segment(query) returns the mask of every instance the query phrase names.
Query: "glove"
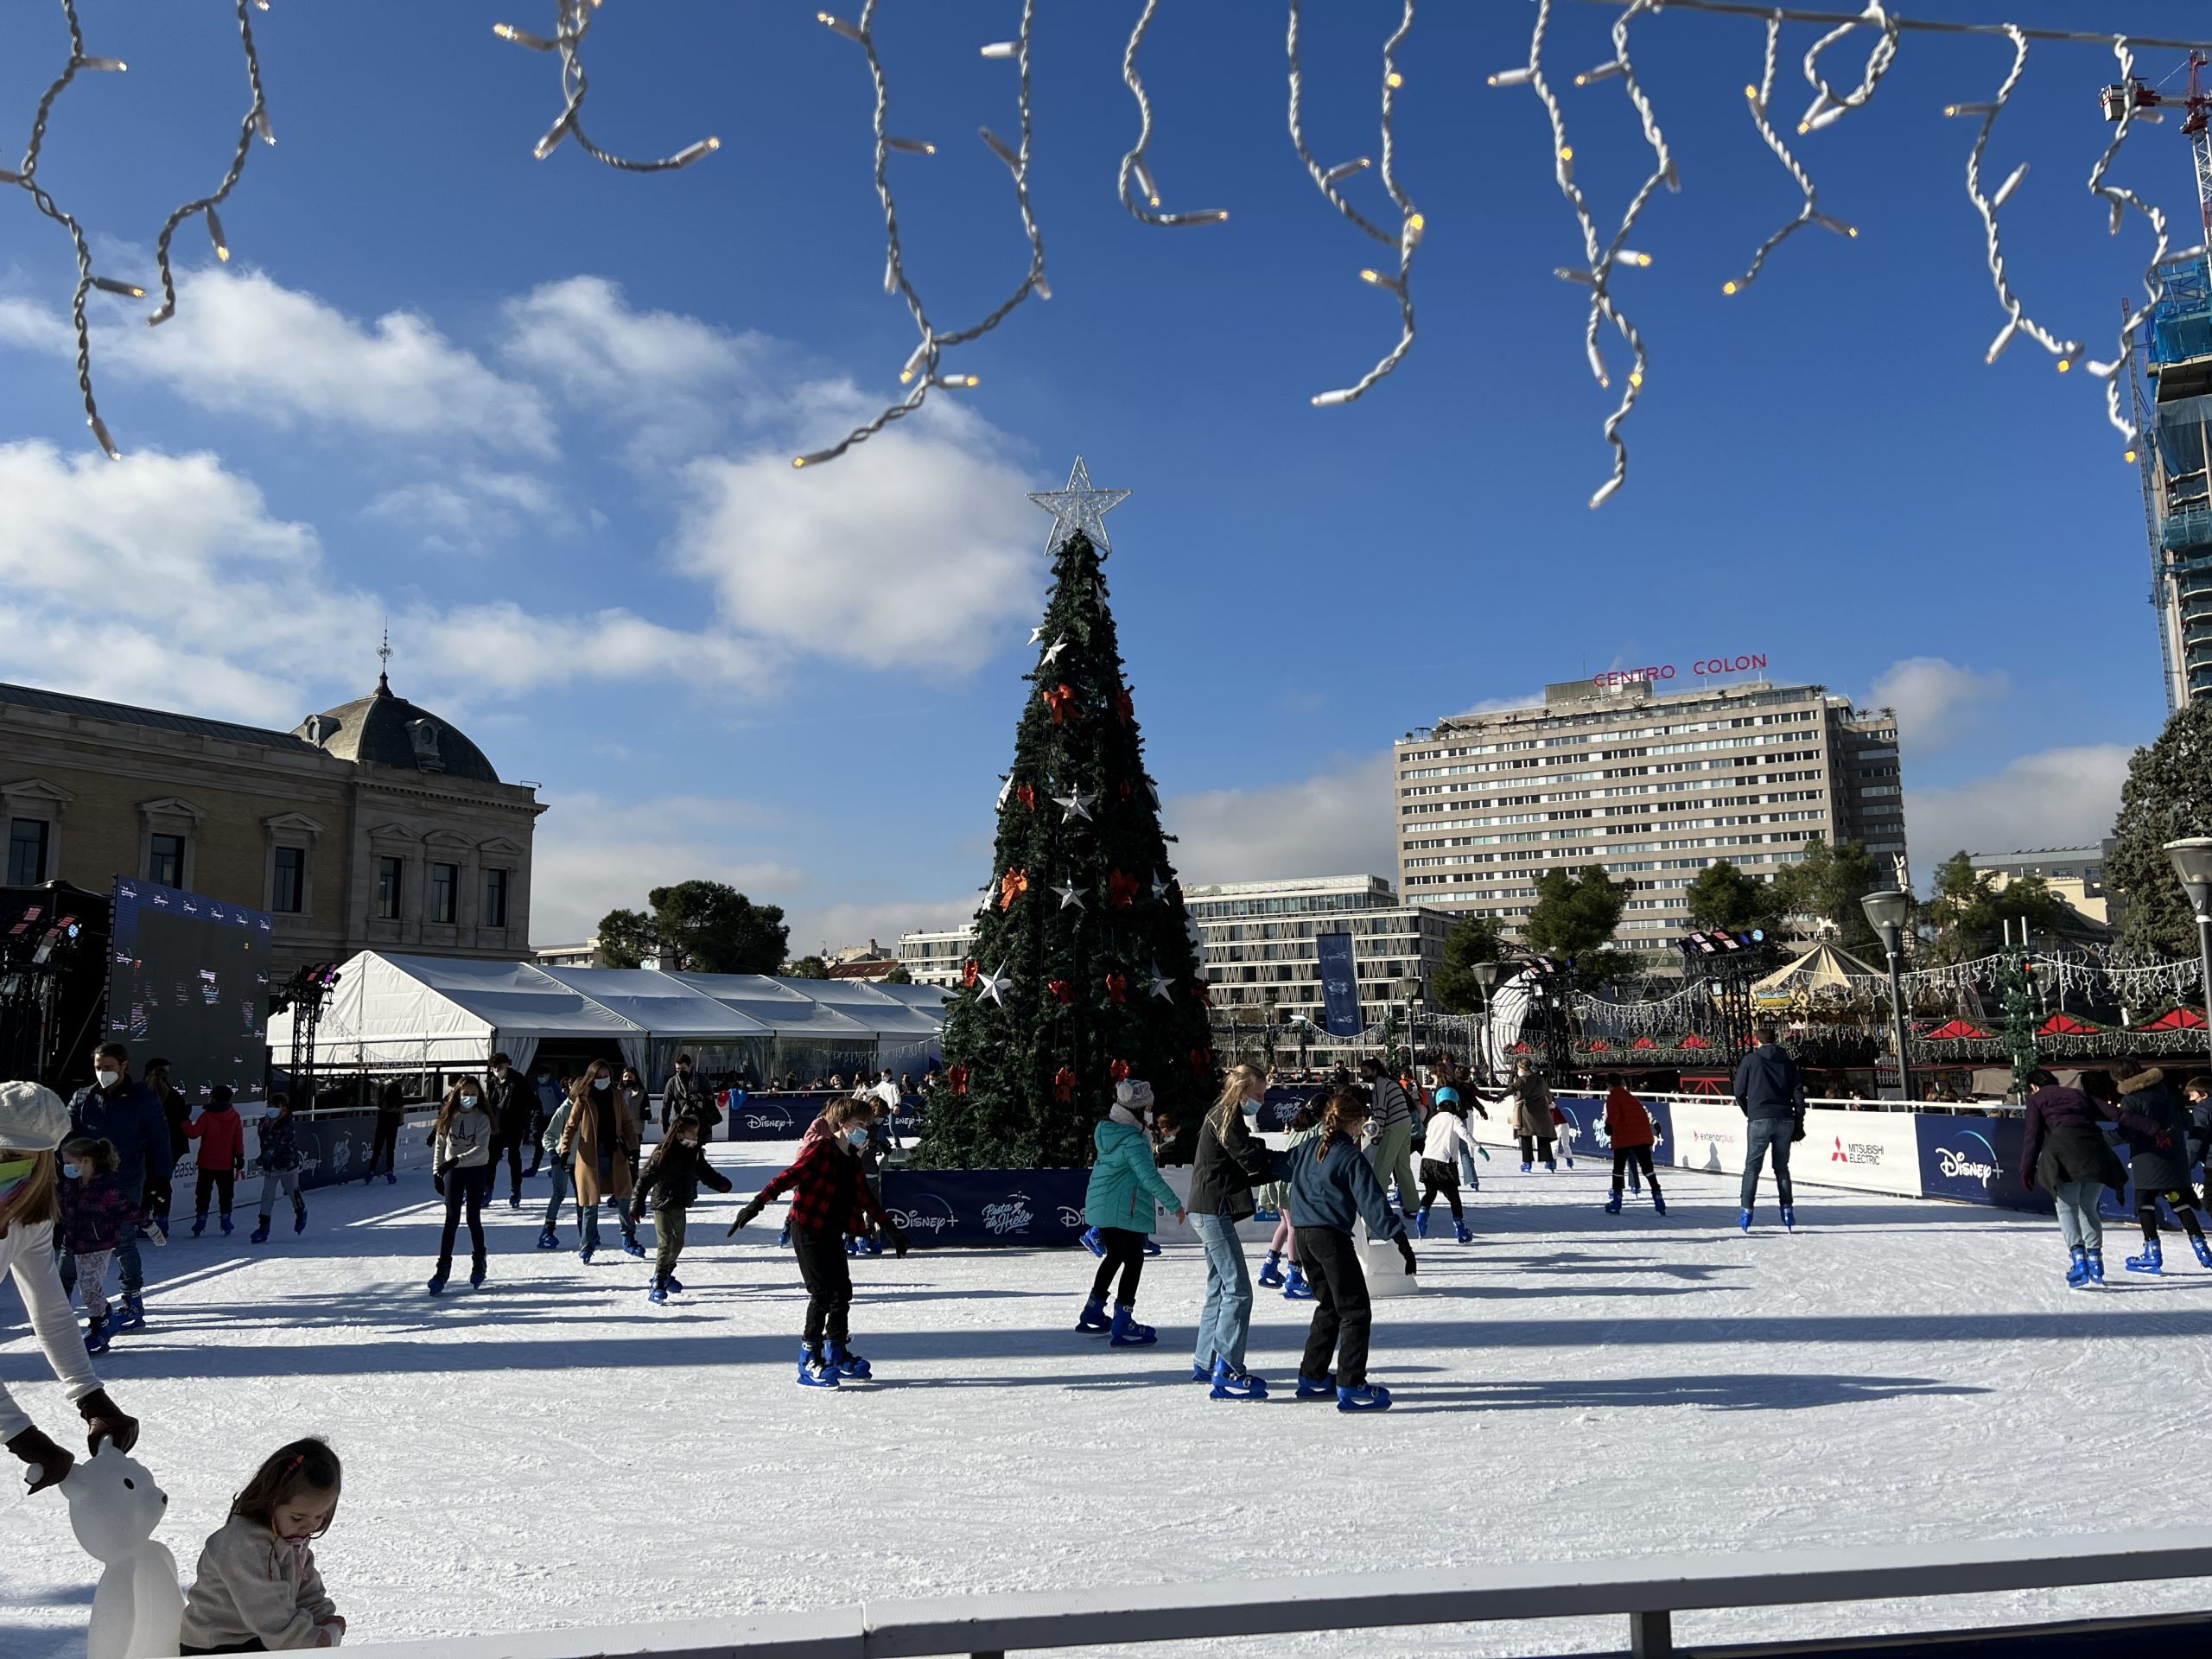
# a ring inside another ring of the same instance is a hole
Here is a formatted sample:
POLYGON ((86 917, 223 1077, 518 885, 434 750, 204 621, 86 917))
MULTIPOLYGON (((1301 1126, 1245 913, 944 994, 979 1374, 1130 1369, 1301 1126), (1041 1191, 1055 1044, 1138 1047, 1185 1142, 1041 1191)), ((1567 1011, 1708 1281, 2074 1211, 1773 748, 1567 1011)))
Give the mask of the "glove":
POLYGON ((1792 1144, 1806 1140, 1807 1133, 1803 1119, 1795 1119, 1791 1138, 1792 1144))
POLYGON ((445 1196, 445 1183, 442 1172, 434 1173, 433 1184, 435 1192, 440 1198, 445 1196))
POLYGON ((728 1232, 731 1236, 748 1224, 758 1217, 764 1206, 760 1199, 756 1198, 747 1205, 740 1211, 728 1229, 728 1232))
POLYGON ((29 1482, 27 1491, 32 1494, 62 1482, 73 1465, 73 1456, 35 1427, 26 1428, 5 1443, 8 1450, 29 1466, 29 1482))
POLYGON ((104 1440, 111 1442, 118 1452, 130 1452, 139 1438, 139 1421, 123 1413, 101 1388, 78 1402, 78 1408, 86 1427, 88 1450, 96 1454, 104 1440))
POLYGON ((1417 1271, 1416 1257, 1410 1242, 1402 1235, 1395 1241, 1399 1251, 1405 1263, 1405 1271, 1410 1275, 1417 1271))
POLYGON ((887 1230, 893 1243, 895 1256, 899 1259, 904 1259, 910 1247, 910 1242, 906 1234, 896 1225, 887 1224, 887 1230))

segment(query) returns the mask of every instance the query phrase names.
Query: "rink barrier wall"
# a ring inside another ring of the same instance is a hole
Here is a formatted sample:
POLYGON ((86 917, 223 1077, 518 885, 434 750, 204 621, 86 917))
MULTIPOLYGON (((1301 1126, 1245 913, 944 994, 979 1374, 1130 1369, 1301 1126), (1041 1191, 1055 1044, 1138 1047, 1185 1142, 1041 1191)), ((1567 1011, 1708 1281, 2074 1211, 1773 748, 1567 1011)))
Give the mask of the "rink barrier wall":
MULTIPOLYGON (((373 1150, 377 1114, 371 1111, 294 1116, 295 1139, 301 1156, 299 1186, 302 1192, 361 1179, 373 1150)), ((429 1168, 429 1132, 435 1122, 435 1109, 412 1109, 404 1121, 394 1156, 395 1173, 429 1168)), ((263 1173, 254 1166, 259 1154, 258 1116, 246 1119, 244 1142, 245 1169, 237 1179, 237 1190, 242 1205, 258 1193, 263 1173)), ((179 1158, 172 1173, 172 1190, 188 1204, 197 1174, 196 1144, 179 1158)))
MULTIPOLYGON (((1938 1598, 2088 1586, 2212 1578, 2212 1529, 2193 1529, 2066 1539, 2011 1540, 1733 1554, 1673 1554, 1562 1563, 1542 1561, 1376 1574, 1312 1574, 1294 1578, 859 1602, 810 1612, 373 1644, 384 1659, 930 1659, 939 1655, 995 1659, 1022 1650, 1543 1619, 1625 1618, 1634 1659, 1674 1659, 1673 1614, 1938 1598)), ((2006 1627, 1983 1623, 1975 1634, 1986 1641, 2006 1627)), ((1906 1640, 1892 1650, 1908 1659, 1918 1644, 1906 1640)))
MULTIPOLYGON (((726 1117, 711 1139, 740 1141, 791 1141, 800 1138, 816 1118, 830 1103, 848 1096, 841 1091, 760 1091, 738 1095, 738 1091, 724 1090, 716 1096, 726 1117)), ((893 1128, 903 1140, 918 1136, 923 1124, 918 1099, 907 1096, 893 1114, 893 1128)))

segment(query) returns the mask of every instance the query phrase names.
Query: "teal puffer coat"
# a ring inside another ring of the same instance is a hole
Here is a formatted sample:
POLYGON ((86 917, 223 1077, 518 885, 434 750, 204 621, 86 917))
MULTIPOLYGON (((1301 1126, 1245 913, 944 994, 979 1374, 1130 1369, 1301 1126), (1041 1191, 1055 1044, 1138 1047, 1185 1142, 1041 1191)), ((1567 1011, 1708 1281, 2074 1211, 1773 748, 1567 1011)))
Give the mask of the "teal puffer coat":
POLYGON ((1182 1208, 1182 1201, 1158 1173, 1147 1136, 1142 1129, 1109 1118, 1101 1121, 1093 1131, 1096 1156, 1086 1193, 1085 1220, 1090 1226, 1121 1229, 1149 1235, 1155 1228, 1158 1205, 1171 1211, 1182 1208))

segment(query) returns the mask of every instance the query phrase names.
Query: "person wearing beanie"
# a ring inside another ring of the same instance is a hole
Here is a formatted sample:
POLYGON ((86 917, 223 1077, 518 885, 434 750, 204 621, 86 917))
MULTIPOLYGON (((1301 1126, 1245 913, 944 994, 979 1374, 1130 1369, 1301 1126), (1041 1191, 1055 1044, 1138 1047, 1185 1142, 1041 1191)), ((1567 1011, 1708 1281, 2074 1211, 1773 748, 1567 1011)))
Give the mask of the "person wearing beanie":
POLYGON ((1116 1103, 1094 1130, 1095 1160, 1086 1189, 1085 1223, 1096 1230, 1102 1258, 1077 1327, 1079 1332, 1109 1334, 1110 1346, 1147 1345, 1158 1340, 1155 1328, 1135 1322, 1133 1311, 1145 1253, 1160 1208, 1170 1210, 1180 1223, 1187 1214, 1180 1199, 1159 1173, 1147 1128, 1154 1116, 1154 1096, 1147 1082, 1128 1078, 1116 1085, 1116 1103), (1110 1319, 1105 1312, 1105 1300, 1118 1273, 1120 1281, 1110 1319))
POLYGON ((219 1199, 221 1231, 226 1236, 233 1230, 232 1217, 235 1182, 244 1166, 244 1128, 233 1104, 233 1091, 227 1084, 213 1086, 206 1109, 186 1122, 184 1132, 190 1141, 197 1142, 194 1205, 195 1216, 191 1232, 196 1237, 203 1232, 207 1220, 211 1195, 219 1199))
MULTIPOLYGON (((113 1404, 96 1374, 57 1271, 53 1233, 58 1213, 56 1149, 72 1133, 71 1110, 53 1091, 30 1081, 0 1082, 0 1269, 12 1278, 48 1363, 86 1425, 88 1450, 96 1452, 105 1442, 127 1452, 138 1440, 139 1424, 113 1404)), ((41 1432, 0 1382, 0 1443, 27 1466, 29 1491, 35 1492, 62 1481, 74 1463, 73 1455, 41 1432)))

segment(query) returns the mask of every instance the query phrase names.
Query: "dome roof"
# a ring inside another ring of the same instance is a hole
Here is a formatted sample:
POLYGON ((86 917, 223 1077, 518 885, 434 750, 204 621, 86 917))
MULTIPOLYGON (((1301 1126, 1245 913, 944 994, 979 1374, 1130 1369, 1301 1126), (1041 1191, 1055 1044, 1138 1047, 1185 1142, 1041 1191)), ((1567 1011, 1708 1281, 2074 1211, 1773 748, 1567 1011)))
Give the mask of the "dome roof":
POLYGON ((381 673, 374 692, 300 722, 294 734, 339 758, 495 784, 500 781, 490 762, 470 740, 446 721, 390 691, 387 677, 381 673))

